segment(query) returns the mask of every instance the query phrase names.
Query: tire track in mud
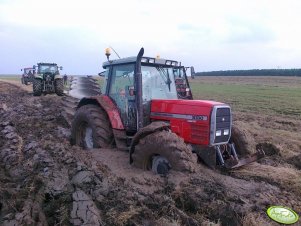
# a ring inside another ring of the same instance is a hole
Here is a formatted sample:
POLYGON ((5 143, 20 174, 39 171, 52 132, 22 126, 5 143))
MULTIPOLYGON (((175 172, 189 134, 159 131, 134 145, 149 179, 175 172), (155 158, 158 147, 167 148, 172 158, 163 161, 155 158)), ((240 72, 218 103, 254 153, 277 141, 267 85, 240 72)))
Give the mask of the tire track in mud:
MULTIPOLYGON (((184 173, 172 171, 167 177, 161 177, 135 168, 129 164, 128 153, 119 151, 115 149, 96 149, 90 152, 69 144, 70 130, 60 111, 61 97, 50 95, 39 97, 35 97, 16 86, 0 82, 0 192, 0 224, 7 225, 210 225, 244 225, 246 216, 255 215, 263 225, 274 225, 265 215, 265 211, 268 206, 274 204, 289 205, 300 213, 300 198, 296 198, 290 190, 262 177, 256 178, 256 175, 232 173, 223 173, 211 170, 202 165, 197 166, 196 173, 184 173)), ((248 170, 251 171, 260 164, 249 166, 248 170)), ((253 225, 261 225, 255 220, 253 225)))

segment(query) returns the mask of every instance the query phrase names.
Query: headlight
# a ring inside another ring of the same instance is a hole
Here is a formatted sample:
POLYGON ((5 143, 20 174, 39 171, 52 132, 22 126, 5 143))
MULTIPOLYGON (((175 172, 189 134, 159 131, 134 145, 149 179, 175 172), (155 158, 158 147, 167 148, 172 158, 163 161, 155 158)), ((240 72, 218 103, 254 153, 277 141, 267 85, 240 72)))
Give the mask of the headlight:
POLYGON ((225 129, 223 133, 225 136, 228 135, 229 135, 229 129, 225 129))
POLYGON ((221 136, 221 130, 217 130, 216 133, 216 137, 219 136, 221 136))

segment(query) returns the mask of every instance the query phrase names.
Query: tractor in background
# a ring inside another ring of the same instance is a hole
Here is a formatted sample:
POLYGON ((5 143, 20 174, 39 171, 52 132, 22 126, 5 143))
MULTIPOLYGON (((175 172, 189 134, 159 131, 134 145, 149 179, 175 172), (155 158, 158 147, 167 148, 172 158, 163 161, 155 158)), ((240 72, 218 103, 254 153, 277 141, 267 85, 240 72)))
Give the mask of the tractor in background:
POLYGON ((33 68, 27 67, 29 68, 24 68, 20 70, 24 72, 23 73, 21 79, 21 83, 27 85, 28 85, 33 82, 35 72, 34 68, 33 68))
POLYGON ((239 133, 233 131, 232 124, 232 115, 230 106, 219 102, 204 100, 194 100, 192 94, 187 77, 185 67, 180 65, 177 61, 143 56, 144 52, 143 47, 137 56, 113 60, 109 59, 110 51, 105 52, 109 61, 102 63, 105 70, 101 75, 105 76, 101 95, 82 98, 77 105, 71 128, 71 143, 87 149, 104 148, 115 146, 119 149, 129 151, 129 160, 134 166, 160 174, 166 174, 170 169, 193 172, 198 158, 213 168, 220 168, 233 169, 257 160, 264 156, 264 152, 260 150, 246 158, 239 159, 246 151, 242 145, 238 145, 240 138, 239 133))
POLYGON ((37 66, 35 65, 32 67, 37 71, 34 75, 33 84, 33 95, 36 96, 40 96, 42 93, 47 94, 51 93, 55 93, 61 97, 64 93, 64 83, 63 78, 58 71, 63 69, 64 68, 58 66, 56 63, 38 63, 37 66))

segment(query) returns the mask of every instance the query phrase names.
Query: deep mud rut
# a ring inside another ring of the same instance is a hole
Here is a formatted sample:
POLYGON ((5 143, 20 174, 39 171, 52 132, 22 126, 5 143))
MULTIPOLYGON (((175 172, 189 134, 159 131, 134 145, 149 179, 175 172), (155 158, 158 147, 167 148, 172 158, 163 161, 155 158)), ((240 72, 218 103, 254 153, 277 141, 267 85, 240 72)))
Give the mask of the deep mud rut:
MULTIPOLYGON (((184 173, 172 171, 166 178, 135 168, 129 164, 129 158, 128 153, 113 149, 96 149, 88 152, 78 147, 70 146, 69 141, 70 130, 60 111, 61 97, 50 95, 37 97, 15 85, 0 82, 0 225, 143 225, 276 225, 264 214, 269 205, 284 205, 293 208, 297 213, 301 214, 301 178, 300 163, 296 159, 300 158, 300 151, 298 147, 298 140, 294 143, 286 158, 281 152, 281 147, 270 144, 261 136, 259 144, 254 139, 254 145, 260 145, 271 154, 258 163, 254 163, 233 172, 220 172, 211 170, 201 164, 197 165, 196 173, 184 173)), ((237 115, 238 123, 246 123, 245 118, 237 115)), ((250 128, 251 132, 255 131, 256 125, 250 128)))

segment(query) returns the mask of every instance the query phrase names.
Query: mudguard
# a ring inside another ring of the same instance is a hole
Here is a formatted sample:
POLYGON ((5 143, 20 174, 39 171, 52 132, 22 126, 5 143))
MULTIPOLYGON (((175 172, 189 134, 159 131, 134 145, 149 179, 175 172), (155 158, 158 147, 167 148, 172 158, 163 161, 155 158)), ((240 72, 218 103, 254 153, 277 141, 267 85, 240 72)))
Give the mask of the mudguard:
POLYGON ((81 99, 77 107, 78 108, 84 105, 91 104, 95 104, 99 106, 105 110, 110 120, 112 128, 115 129, 124 130, 124 126, 121 119, 119 112, 116 106, 110 98, 111 97, 109 97, 105 95, 98 95, 100 96, 85 97, 81 99))
POLYGON ((43 79, 42 75, 40 74, 35 74, 34 77, 36 79, 43 79))
POLYGON ((54 80, 58 79, 62 79, 64 77, 61 75, 57 74, 56 76, 55 74, 54 80))
POLYGON ((133 154, 135 150, 135 146, 139 143, 139 140, 147 136, 148 135, 157 131, 168 130, 170 129, 170 127, 168 123, 160 121, 155 121, 139 130, 135 135, 132 140, 130 147, 130 163, 134 162, 133 161, 132 158, 132 154, 133 154))

